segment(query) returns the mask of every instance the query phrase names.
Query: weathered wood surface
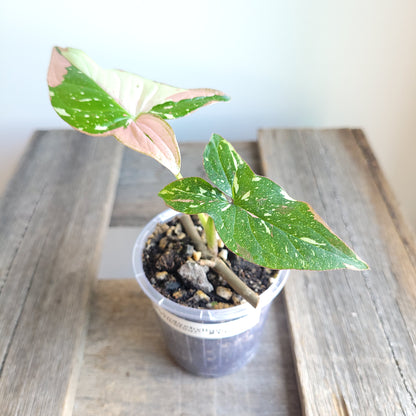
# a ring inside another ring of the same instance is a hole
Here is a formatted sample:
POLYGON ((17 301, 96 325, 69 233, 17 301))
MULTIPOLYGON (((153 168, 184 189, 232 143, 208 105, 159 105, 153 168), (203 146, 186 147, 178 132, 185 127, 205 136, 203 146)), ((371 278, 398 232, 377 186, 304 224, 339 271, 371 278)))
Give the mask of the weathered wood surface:
MULTIPOLYGON (((369 272, 293 272, 284 293, 288 316, 279 301, 274 304, 260 351, 255 360, 237 374, 218 379, 202 379, 182 372, 168 357, 153 312, 134 281, 100 281, 93 295, 92 312, 81 375, 76 387, 85 338, 88 297, 96 271, 100 244, 110 213, 123 149, 113 140, 85 138, 74 132, 44 132, 36 135, 17 173, 0 203, 0 415, 49 415, 70 414, 77 387, 74 415, 167 414, 189 415, 252 414, 298 415, 300 411, 292 366, 296 367, 304 415, 416 415, 416 253, 414 239, 396 207, 395 201, 361 132, 357 130, 263 130, 260 135, 260 150, 265 173, 284 186, 293 197, 309 201, 339 235, 349 243, 372 267, 369 272), (292 363, 286 319, 289 326, 295 359, 292 363)), ((165 207, 156 193, 173 178, 151 158, 126 151, 112 219, 112 225, 141 226, 165 207), (149 194, 149 203, 143 203, 149 194)), ((185 175, 201 174, 204 143, 181 144, 185 175)), ((251 142, 234 144, 257 172, 261 173, 256 146, 251 142)))
POLYGON ((306 130, 264 130, 259 133, 260 149, 265 173, 278 183, 283 185, 288 193, 295 198, 308 201, 341 238, 345 239, 371 267, 370 271, 362 272, 342 271, 318 273, 314 272, 293 272, 284 293, 293 345, 304 415, 416 415, 416 268, 414 239, 403 221, 391 192, 361 131, 344 129, 322 131, 306 130))
MULTIPOLYGON (((166 185, 176 178, 164 167, 148 156, 126 149, 123 160, 114 208, 110 226, 127 226, 140 227, 144 225, 153 217, 166 208, 164 201, 158 196, 158 192, 166 185)), ((203 166, 203 153, 206 143, 180 143, 182 162, 182 176, 198 176, 206 178, 203 166)), ((256 171, 260 168, 257 144, 253 142, 236 142, 232 144, 256 171)))
POLYGON ((85 350, 84 363, 80 375, 73 416, 158 415, 186 416, 239 415, 279 415, 300 415, 298 396, 285 315, 282 300, 276 300, 273 304, 259 351, 254 360, 236 374, 216 379, 203 378, 191 375, 183 371, 170 359, 158 327, 157 319, 149 300, 140 292, 136 281, 127 279, 99 281, 93 296, 91 317, 85 350))
POLYGON ((122 147, 113 140, 93 139, 72 131, 48 131, 35 134, 15 175, 0 202, 0 414, 6 416, 51 415, 71 414, 85 338, 90 290, 97 271, 101 241, 110 217, 122 155, 122 147))

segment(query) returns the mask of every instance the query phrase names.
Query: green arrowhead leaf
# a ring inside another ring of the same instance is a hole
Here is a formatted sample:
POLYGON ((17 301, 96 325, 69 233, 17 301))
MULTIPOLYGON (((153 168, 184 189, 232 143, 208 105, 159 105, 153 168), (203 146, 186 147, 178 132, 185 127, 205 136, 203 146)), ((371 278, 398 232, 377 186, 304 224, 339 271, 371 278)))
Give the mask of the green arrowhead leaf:
POLYGON ((368 267, 352 250, 329 229, 307 203, 294 200, 278 185, 269 179, 256 175, 235 151, 233 147, 220 136, 214 135, 204 153, 204 165, 209 178, 217 187, 213 186, 199 178, 186 178, 167 185, 159 194, 169 206, 176 210, 190 214, 207 213, 212 217, 219 235, 230 250, 250 261, 274 269, 299 269, 322 270, 345 268, 356 269, 367 269, 368 267))
POLYGON ((122 71, 102 69, 82 51, 70 48, 65 49, 56 47, 53 50, 48 73, 48 84, 52 106, 61 118, 76 129, 91 135, 113 135, 125 145, 137 151, 153 157, 177 175, 180 170, 180 153, 173 129, 163 120, 181 117, 205 105, 218 101, 225 101, 229 98, 219 91, 208 89, 182 89, 148 80, 137 75, 122 71))

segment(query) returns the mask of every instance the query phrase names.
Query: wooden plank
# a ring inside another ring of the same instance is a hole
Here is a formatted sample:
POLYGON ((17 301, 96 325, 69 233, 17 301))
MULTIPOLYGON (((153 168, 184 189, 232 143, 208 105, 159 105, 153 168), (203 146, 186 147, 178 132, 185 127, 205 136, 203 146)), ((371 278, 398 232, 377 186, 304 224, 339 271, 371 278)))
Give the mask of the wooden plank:
MULTIPOLYGON (((164 202, 157 194, 163 187, 175 179, 167 169, 151 158, 128 149, 125 150, 124 157, 110 226, 126 226, 141 227, 158 213, 167 208, 164 202)), ((202 154, 207 143, 180 143, 182 158, 182 176, 198 176, 206 178, 203 166, 202 154)), ((255 142, 236 142, 232 144, 256 172, 260 167, 257 146, 255 142)))
POLYGON ((0 202, 0 269, 1 273, 0 304, 0 415, 52 415, 71 414, 85 334, 90 289, 96 275, 102 238, 109 220, 122 156, 122 147, 112 139, 94 139, 73 131, 49 131, 35 134, 17 172, 0 202))
POLYGON ((144 415, 149 416, 170 415, 174 416, 209 415, 262 415, 295 416, 300 414, 298 396, 282 299, 277 299, 273 304, 258 354, 245 368, 235 374, 216 379, 193 376, 180 369, 170 358, 164 345, 156 316, 148 299, 140 292, 137 282, 131 279, 99 281, 93 296, 91 317, 85 350, 84 360, 77 391, 73 416, 87 416, 144 415))
POLYGON ((369 263, 371 270, 362 273, 347 271, 317 273, 305 271, 293 273, 284 292, 293 344, 304 415, 416 415, 416 357, 415 350, 416 328, 416 276, 414 240, 407 231, 392 195, 361 132, 354 130, 270 130, 259 132, 260 150, 265 172, 270 178, 283 185, 289 194, 295 198, 308 201, 338 234, 346 241, 369 263))

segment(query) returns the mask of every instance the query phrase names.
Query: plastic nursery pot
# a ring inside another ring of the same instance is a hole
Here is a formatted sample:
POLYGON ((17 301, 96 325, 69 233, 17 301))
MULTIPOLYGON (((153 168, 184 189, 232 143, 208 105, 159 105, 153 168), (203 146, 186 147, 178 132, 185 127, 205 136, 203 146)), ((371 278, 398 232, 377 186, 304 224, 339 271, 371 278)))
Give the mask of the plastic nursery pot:
POLYGON ((282 270, 268 289, 260 295, 260 304, 256 309, 247 303, 229 308, 217 310, 205 309, 197 309, 177 304, 161 295, 152 285, 143 271, 142 252, 149 235, 153 232, 157 223, 167 222, 176 216, 181 214, 169 209, 154 217, 144 228, 136 241, 133 251, 133 266, 136 278, 143 291, 151 300, 159 318, 168 350, 179 365, 191 373, 208 377, 217 377, 231 373, 241 368, 253 358, 258 347, 263 325, 272 301, 284 287, 289 274, 289 270, 282 270))

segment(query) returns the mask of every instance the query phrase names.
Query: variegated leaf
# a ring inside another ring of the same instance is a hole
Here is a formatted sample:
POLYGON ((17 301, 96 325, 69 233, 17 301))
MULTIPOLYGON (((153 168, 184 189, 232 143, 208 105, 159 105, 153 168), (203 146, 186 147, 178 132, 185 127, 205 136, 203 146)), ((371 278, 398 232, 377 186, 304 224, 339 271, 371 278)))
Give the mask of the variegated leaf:
POLYGON ((172 129, 163 119, 180 117, 186 115, 204 105, 217 101, 225 101, 229 99, 217 90, 203 89, 187 90, 151 81, 125 71, 102 69, 82 51, 70 48, 65 49, 56 47, 53 50, 48 73, 48 80, 51 102, 59 116, 74 128, 91 135, 113 135, 125 145, 153 157, 177 175, 180 170, 180 155, 178 145, 172 129))
POLYGON ((169 206, 176 210, 190 214, 207 213, 213 218, 217 230, 221 238, 230 250, 252 262, 275 269, 300 269, 323 270, 344 268, 357 269, 364 269, 368 267, 350 248, 329 229, 307 203, 294 200, 278 185, 267 178, 256 175, 235 151, 231 144, 214 134, 204 153, 204 164, 209 178, 217 187, 213 186, 199 178, 186 178, 169 184, 159 194, 169 206))

